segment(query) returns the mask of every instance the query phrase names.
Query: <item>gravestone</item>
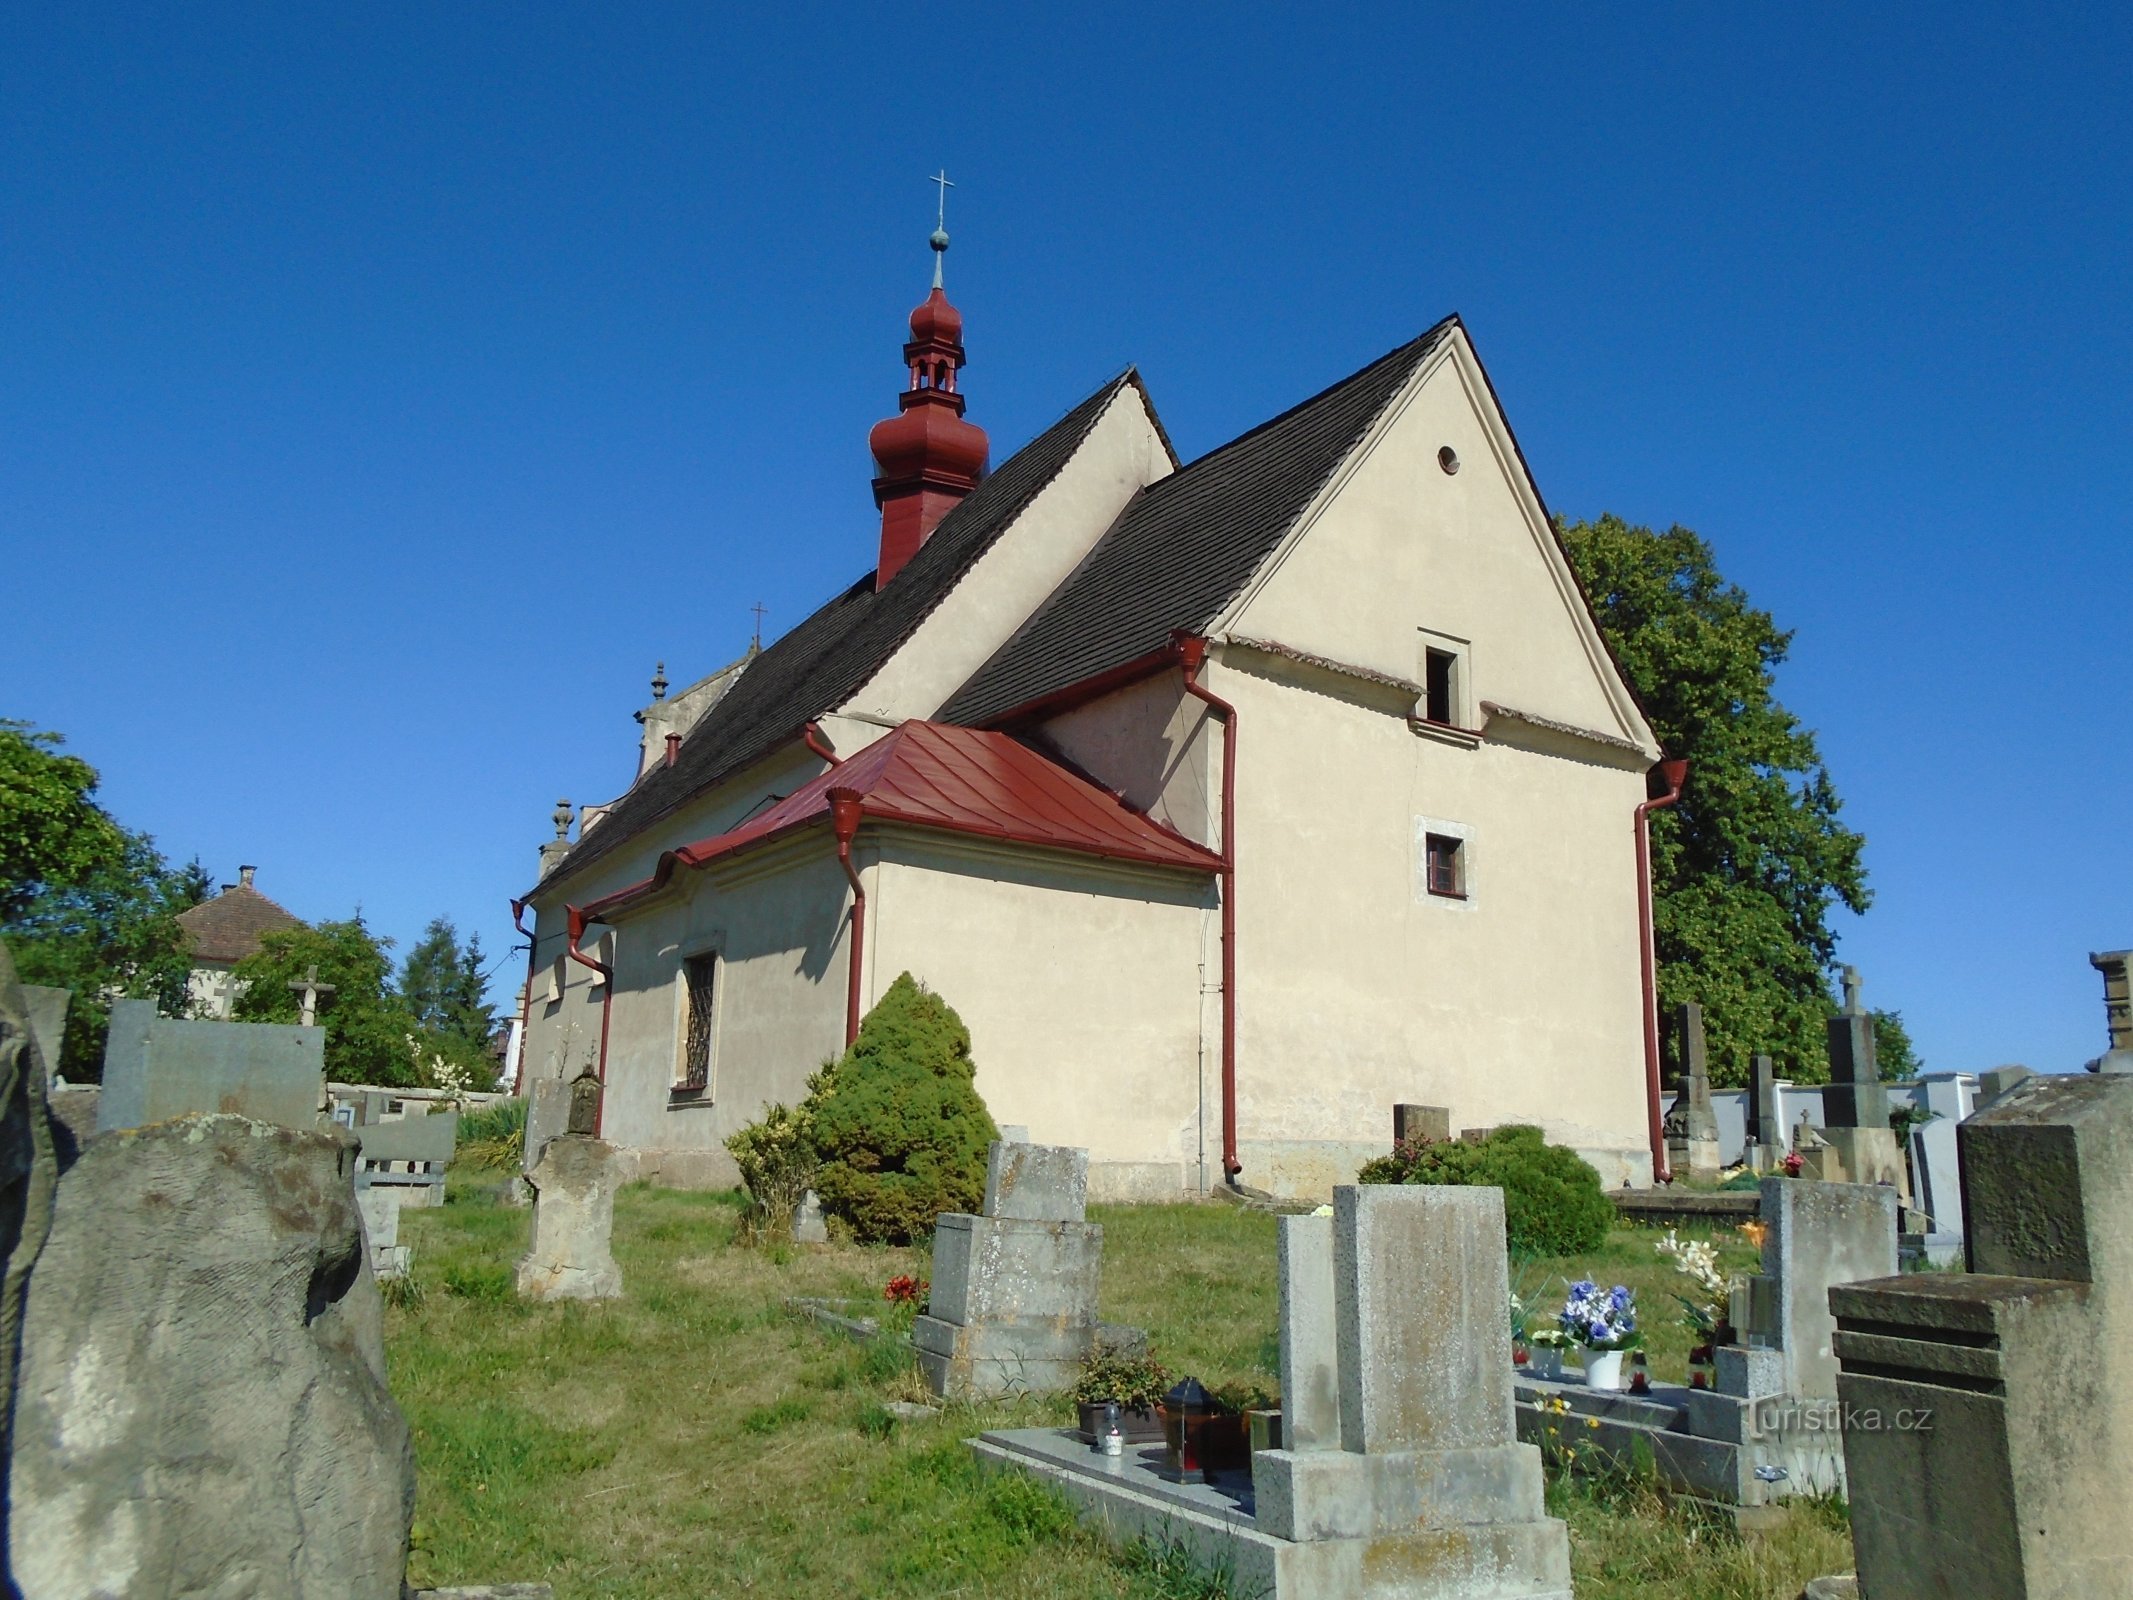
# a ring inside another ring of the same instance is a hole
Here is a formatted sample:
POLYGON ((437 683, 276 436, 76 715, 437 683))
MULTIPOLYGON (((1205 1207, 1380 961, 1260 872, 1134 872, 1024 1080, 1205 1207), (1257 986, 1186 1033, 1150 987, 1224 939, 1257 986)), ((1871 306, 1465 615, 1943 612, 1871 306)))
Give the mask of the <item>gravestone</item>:
POLYGON ((2087 1070, 2094 1073, 2133 1074, 2133 982, 2129 982, 2129 965, 2133 965, 2133 949, 2089 954, 2090 963, 2103 976, 2107 1031, 2109 1047, 2104 1055, 2087 1063, 2087 1070))
POLYGON ((1895 1276, 1832 1290, 1859 1590, 1874 1600, 1935 1600, 1948 1595, 2085 1597, 2133 1593, 2133 1521, 2122 1508, 2133 1459, 2126 1395, 2133 1392, 2133 1166, 2124 1156, 2133 1135, 2133 1078, 2114 1074, 2033 1077, 1959 1127, 1969 1273, 1895 1276))
POLYGON ((309 1129, 317 1126, 324 1080, 323 1029, 290 1025, 179 1020, 158 1017, 153 1001, 128 999, 112 1003, 98 1110, 98 1132, 139 1127, 190 1114, 234 1114, 291 1128, 309 1129))
POLYGON ((1758 1173, 1774 1172, 1782 1161, 1787 1147, 1782 1100, 1772 1057, 1760 1054, 1753 1058, 1749 1103, 1750 1123, 1745 1154, 1746 1165, 1758 1173))
POLYGON ((2022 1083, 2035 1076, 2032 1070, 2019 1064, 1997 1066, 1979 1075, 1979 1089, 1977 1099, 1977 1109, 1981 1109, 2000 1099, 2022 1083))
POLYGON ((1395 1104, 1393 1108, 1393 1136, 1395 1145, 1448 1142, 1452 1136, 1451 1112, 1449 1107, 1414 1104, 1395 1104))
POLYGON ((1776 1393, 1817 1400, 1837 1395, 1837 1364, 1831 1348, 1836 1325, 1827 1300, 1833 1286, 1887 1276, 1898 1266, 1898 1202, 1889 1187, 1771 1177, 1761 1183, 1761 1216, 1767 1228, 1762 1249, 1762 1270, 1735 1293, 1732 1321, 1748 1339, 1735 1351, 1775 1351, 1780 1359, 1757 1366, 1751 1355, 1716 1351, 1720 1391, 1749 1399, 1776 1393))
POLYGON ((190 1116, 96 1138, 60 1180, 50 1236, 31 1276, 24 1310, 9 1512, 13 1576, 26 1599, 165 1600, 173 1596, 272 1596, 287 1600, 399 1600, 416 1488, 408 1429, 387 1387, 380 1296, 366 1262, 353 1182, 355 1143, 336 1130, 297 1131, 237 1116, 190 1116))
POLYGON ((1909 1136, 1913 1215, 1921 1217, 1924 1224, 1915 1237, 1906 1235, 1906 1246, 1936 1265, 1946 1265, 1962 1254, 1964 1225, 1957 1128, 1973 1111, 1976 1099, 1973 1081, 1960 1074, 1924 1075, 1913 1088, 1913 1103, 1929 1113, 1931 1119, 1914 1127, 1909 1136))
POLYGON ((410 1101, 406 1115, 396 1119, 359 1122, 353 1130, 361 1144, 361 1154, 357 1181, 359 1188, 386 1187, 402 1191, 401 1204, 418 1207, 442 1205, 446 1173, 456 1147, 458 1111, 431 1112, 423 1103, 410 1101))
POLYGON ((400 1244, 398 1239, 402 1192, 392 1187, 358 1188, 357 1199, 365 1243, 373 1275, 381 1281, 405 1276, 410 1262, 411 1247, 400 1244))
POLYGON ((1102 1228, 1085 1220, 1087 1152, 1081 1149, 994 1141, 989 1150, 985 1198, 979 1215, 947 1213, 937 1218, 929 1305, 913 1326, 912 1341, 932 1392, 952 1399, 1067 1389, 1097 1339, 1102 1228))
POLYGON ((1338 1335, 1334 1280, 1333 1217, 1306 1215, 1278 1218, 1278 1256, 1280 1329, 1279 1367, 1282 1401, 1282 1443, 1290 1451, 1341 1448, 1338 1335))
POLYGON ((60 1167, 56 1131, 46 1109, 48 1070, 8 948, 0 940, 0 1269, 0 1417, 0 1490, 6 1489, 10 1419, 14 1413, 23 1302, 28 1276, 48 1237, 60 1167))
POLYGON ((20 989, 25 1001, 29 1030, 36 1040, 48 1082, 60 1072, 66 1017, 72 998, 72 991, 62 987, 23 984, 20 989))
POLYGON ((1678 1007, 1675 1022, 1676 1057, 1681 1070, 1680 1087, 1673 1107, 1666 1120, 1669 1160, 1676 1170, 1703 1177, 1716 1177, 1721 1167, 1717 1122, 1712 1103, 1701 1005, 1691 1002, 1678 1007))
POLYGON ((621 1274, 611 1252, 614 1197, 621 1181, 621 1164, 613 1145, 575 1133, 551 1138, 527 1180, 535 1195, 531 1246, 517 1266, 517 1291, 522 1298, 541 1300, 614 1298, 623 1294, 621 1274))
MULTIPOLYGON (((1339 1446, 1261 1451, 1252 1463, 1256 1522, 1261 1531, 1306 1547, 1331 1593, 1346 1572, 1360 1570, 1362 1594, 1569 1596, 1570 1584, 1566 1528, 1544 1513, 1540 1452, 1516 1441, 1507 1303, 1508 1281, 1501 1191, 1495 1189, 1392 1185, 1346 1185, 1335 1188, 1331 1254, 1339 1446)), ((1292 1347, 1322 1337, 1322 1318, 1298 1295, 1307 1321, 1283 1324, 1284 1366, 1317 1364, 1292 1347)))
POLYGON ((1908 1178, 1900 1148, 1891 1127, 1888 1090, 1879 1077, 1871 1015, 1862 1008, 1857 970, 1844 968, 1844 1008, 1827 1023, 1830 1081, 1823 1093, 1823 1138, 1834 1154, 1835 1170, 1825 1168, 1823 1177, 1855 1183, 1888 1185, 1908 1197, 1908 1178))

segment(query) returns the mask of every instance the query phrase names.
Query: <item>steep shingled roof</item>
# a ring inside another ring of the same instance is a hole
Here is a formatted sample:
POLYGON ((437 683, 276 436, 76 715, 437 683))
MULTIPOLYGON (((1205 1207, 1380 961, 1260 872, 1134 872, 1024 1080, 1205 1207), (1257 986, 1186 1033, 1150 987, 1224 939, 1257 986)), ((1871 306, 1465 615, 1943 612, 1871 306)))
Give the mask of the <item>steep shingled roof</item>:
POLYGON ((1115 396, 1138 377, 1130 369, 1100 388, 1000 466, 946 516, 912 559, 878 594, 871 571, 768 647, 683 740, 674 766, 653 766, 542 880, 545 884, 599 859, 668 813, 799 736, 804 724, 843 703, 872 677, 1042 489, 1058 475, 1115 396))
POLYGON ((979 725, 1163 648, 1175 630, 1204 630, 1250 579, 1416 368, 1458 324, 1454 316, 1315 396, 1140 491, 1070 577, 941 709, 939 720, 979 725))
POLYGON ((257 952, 264 934, 304 926, 301 920, 245 882, 226 886, 218 895, 178 914, 175 920, 184 932, 192 957, 199 962, 236 963, 257 952))

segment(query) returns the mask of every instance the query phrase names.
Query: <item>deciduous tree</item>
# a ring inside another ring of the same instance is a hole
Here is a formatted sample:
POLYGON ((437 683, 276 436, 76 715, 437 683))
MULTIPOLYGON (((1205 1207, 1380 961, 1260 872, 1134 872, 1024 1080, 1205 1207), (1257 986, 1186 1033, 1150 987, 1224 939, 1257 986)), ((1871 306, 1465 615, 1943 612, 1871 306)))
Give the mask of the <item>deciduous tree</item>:
MULTIPOLYGON (((1607 642, 1667 754, 1690 761, 1689 781, 1678 805, 1653 814, 1651 830, 1661 1005, 1701 1001, 1715 1081, 1744 1084, 1753 1054, 1768 1053, 1799 1081, 1824 1081, 1836 940, 1828 921, 1835 906, 1863 913, 1871 902, 1862 856, 1865 839, 1840 820, 1841 803, 1812 733, 1776 699, 1774 678, 1793 638, 1719 573, 1709 545, 1678 524, 1662 533, 1608 515, 1591 522, 1558 522, 1558 532, 1607 642)), ((1877 1028, 1891 1054, 1916 1065, 1899 1018, 1885 1012, 1877 1028)))

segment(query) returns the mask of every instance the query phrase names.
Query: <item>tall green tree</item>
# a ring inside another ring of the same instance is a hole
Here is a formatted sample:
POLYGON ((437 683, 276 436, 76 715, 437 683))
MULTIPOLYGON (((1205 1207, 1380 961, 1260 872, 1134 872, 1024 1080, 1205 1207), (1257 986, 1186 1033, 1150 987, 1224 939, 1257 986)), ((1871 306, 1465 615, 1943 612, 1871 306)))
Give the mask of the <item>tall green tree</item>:
POLYGON ((124 828, 96 801, 97 774, 89 764, 63 752, 62 738, 20 722, 0 721, 0 921, 23 981, 73 990, 58 1070, 74 1082, 99 1079, 110 1001, 120 997, 152 998, 166 1015, 185 1015, 190 958, 175 915, 205 898, 211 885, 199 863, 171 869, 148 836, 124 828))
POLYGON ((399 984, 400 993, 421 1028, 441 1040, 452 1040, 478 1051, 485 1049, 494 1027, 493 1008, 485 999, 484 957, 478 934, 471 935, 462 946, 452 920, 441 916, 433 920, 405 958, 399 984))
POLYGON ((239 1021, 290 1023, 300 1020, 300 999, 294 986, 315 966, 319 983, 333 985, 332 993, 321 998, 317 1020, 325 1032, 325 1066, 333 1081, 390 1086, 418 1086, 423 1080, 417 1063, 420 1026, 392 985, 391 940, 373 935, 357 912, 348 919, 264 934, 259 951, 236 965, 232 1016, 239 1021))
MULTIPOLYGON (((1678 524, 1661 533, 1606 515, 1592 522, 1558 522, 1558 532, 1601 630, 1667 754, 1689 760, 1690 774, 1680 803, 1651 817, 1658 985, 1661 1004, 1702 1003, 1714 1080, 1744 1084, 1753 1054, 1768 1053, 1799 1082, 1825 1081, 1836 942, 1828 918, 1838 905, 1862 914, 1871 902, 1862 858, 1864 838, 1840 821, 1841 804, 1812 733, 1776 699, 1774 676, 1793 638, 1719 573, 1709 544, 1678 524)), ((1915 1062, 1899 1018, 1880 1013, 1876 1031, 1906 1062, 1915 1062)))

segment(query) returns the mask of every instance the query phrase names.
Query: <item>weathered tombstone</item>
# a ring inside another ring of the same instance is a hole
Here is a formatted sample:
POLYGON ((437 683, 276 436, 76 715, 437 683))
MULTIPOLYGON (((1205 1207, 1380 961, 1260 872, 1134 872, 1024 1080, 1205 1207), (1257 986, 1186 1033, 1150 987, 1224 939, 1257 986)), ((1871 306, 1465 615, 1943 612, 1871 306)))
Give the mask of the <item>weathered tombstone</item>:
POLYGON ((2035 1075, 2031 1069, 2018 1063, 1992 1068, 1979 1075, 1979 1086, 1976 1109, 1982 1109, 2001 1098, 2035 1075))
POLYGON ((945 1213, 937 1219, 929 1305, 913 1326, 912 1341, 932 1392, 944 1397, 969 1398, 1069 1388, 1099 1334, 1098 1303, 1103 1229, 1085 1220, 1086 1150, 995 1141, 989 1150, 986 1196, 980 1215, 945 1213))
POLYGON ((1681 1068, 1680 1090, 1666 1121, 1670 1162, 1678 1169, 1699 1176, 1716 1176, 1720 1169, 1718 1125, 1712 1104, 1701 1005, 1691 1002, 1677 1008, 1675 1028, 1677 1060, 1681 1068))
POLYGON ((412 1103, 408 1114, 398 1119, 362 1123, 353 1130, 361 1143, 358 1187, 388 1187, 402 1190, 401 1202, 418 1207, 442 1205, 446 1173, 456 1147, 459 1116, 457 1111, 414 1110, 412 1103))
POLYGON ((1871 1016, 1862 1007, 1857 969, 1844 968, 1844 1008, 1827 1023, 1831 1078, 1823 1094, 1824 1117, 1823 1138, 1835 1154, 1839 1170, 1824 1175, 1862 1184, 1887 1184, 1907 1196, 1907 1172, 1891 1125, 1888 1090, 1879 1078, 1871 1016))
POLYGON ((600 1130, 603 1085, 594 1071, 589 1066, 571 1083, 567 1129, 568 1134, 596 1138, 600 1130))
POLYGON ((2098 1073, 2133 1074, 2133 981, 2129 981, 2129 965, 2133 965, 2133 949, 2089 954, 2090 963, 2103 976, 2106 1017, 2109 1048, 2104 1055, 2087 1063, 2087 1071, 2098 1073))
POLYGON ((297 1131, 235 1116, 189 1116, 93 1140, 60 1181, 51 1234, 31 1276, 24 1310, 9 1512, 14 1576, 25 1597, 92 1595, 114 1600, 238 1594, 304 1600, 399 1600, 416 1485, 408 1429, 386 1386, 380 1296, 366 1262, 352 1181, 355 1143, 339 1131, 297 1131))
POLYGON ((1931 1118, 1913 1128, 1909 1136, 1914 1213, 1923 1213, 1925 1224, 1916 1239, 1906 1236, 1906 1245, 1937 1265, 1945 1265, 1961 1253, 1964 1229, 1957 1128, 1974 1109, 1974 1081, 1953 1073, 1921 1077, 1914 1088, 1914 1103, 1929 1113, 1931 1118))
POLYGON ((1329 1216, 1306 1215, 1280 1217, 1278 1243, 1280 1334, 1279 1358, 1282 1401, 1282 1444, 1291 1451, 1341 1448, 1338 1336, 1334 1278, 1333 1219, 1329 1216))
POLYGON ((1297 1594, 1350 1593, 1348 1572, 1360 1568, 1364 1594, 1567 1596, 1571 1590, 1565 1525, 1545 1515, 1539 1451, 1516 1441, 1507 1304, 1508 1281, 1501 1191, 1434 1186, 1348 1185, 1335 1188, 1332 1248, 1341 1448, 1265 1450, 1254 1459, 1255 1520, 1262 1531, 1305 1547, 1296 1572, 1318 1570, 1321 1583, 1301 1585, 1297 1594))
POLYGON ((794 1243, 825 1244, 829 1242, 827 1220, 816 1191, 808 1189, 794 1208, 790 1235, 794 1243))
POLYGON ((1772 1058, 1759 1053, 1753 1059, 1750 1104, 1752 1120, 1748 1136, 1747 1164, 1756 1172, 1773 1172, 1781 1162, 1786 1148, 1786 1133, 1781 1099, 1772 1058))
POLYGON ((517 1266, 517 1289, 520 1297, 538 1300, 614 1298, 623 1293, 621 1274, 611 1252, 614 1199, 622 1171, 614 1147, 596 1139, 569 1132, 550 1140, 527 1180, 535 1193, 531 1245, 517 1266))
MULTIPOLYGON (((0 941, 0 1264, 5 1266, 0 1278, 0 1492, 7 1488, 10 1420, 14 1414, 23 1302, 28 1276, 49 1234, 59 1172, 54 1130, 45 1108, 48 1071, 7 946, 0 941)), ((6 1533, 0 1529, 0 1557, 6 1553, 6 1533)))
POLYGON ((401 1245, 398 1238, 402 1191, 392 1188, 375 1186, 357 1189, 357 1198, 366 1248, 373 1274, 381 1281, 406 1275, 412 1247, 401 1245))
POLYGON ((111 1008, 98 1113, 98 1132, 140 1127, 187 1114, 235 1114, 292 1128, 308 1129, 317 1125, 323 1082, 323 1029, 290 1025, 178 1020, 158 1017, 152 1000, 116 1000, 111 1008))
POLYGON ((1393 1136, 1395 1145, 1448 1142, 1452 1136, 1451 1112, 1449 1107, 1415 1104, 1395 1104, 1393 1108, 1393 1136))
POLYGON ((59 1073, 63 1047, 66 1017, 72 998, 72 991, 62 987, 22 984, 21 990, 26 1006, 28 1024, 42 1058, 48 1082, 59 1073))
POLYGON ((1748 1280, 1735 1297, 1733 1318, 1736 1329, 1747 1336, 1746 1349, 1778 1351, 1779 1363, 1755 1367, 1749 1355, 1732 1356, 1723 1347, 1718 1351, 1720 1390, 1751 1398, 1774 1393, 1823 1400, 1837 1395, 1837 1364, 1831 1348, 1835 1325, 1827 1300, 1832 1286, 1891 1275, 1898 1265, 1898 1202, 1888 1187, 1772 1177, 1761 1184, 1761 1216, 1768 1229, 1763 1242, 1763 1273, 1748 1280))
POLYGON ((2133 1135, 2133 1079, 2114 1075, 2034 1077, 1959 1127, 1970 1273, 1907 1275, 1833 1289, 1853 1536, 1861 1592, 1875 1600, 1936 1600, 1947 1595, 2084 1597, 2133 1593, 2133 1524, 2122 1508, 2133 1459, 2127 1395, 2133 1392, 2133 1166, 2124 1156, 2133 1135))

